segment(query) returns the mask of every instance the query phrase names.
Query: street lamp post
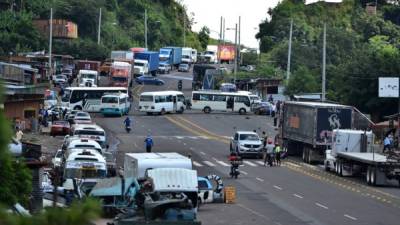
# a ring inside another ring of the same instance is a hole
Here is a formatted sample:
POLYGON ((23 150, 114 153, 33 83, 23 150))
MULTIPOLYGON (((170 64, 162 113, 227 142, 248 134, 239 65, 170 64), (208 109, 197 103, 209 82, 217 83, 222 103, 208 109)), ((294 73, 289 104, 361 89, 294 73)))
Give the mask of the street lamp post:
POLYGON ((49 32, 49 57, 48 61, 49 65, 49 81, 52 74, 52 39, 53 33, 52 35, 53 26, 52 21, 53 23, 53 10, 51 7, 50 11, 49 32))
POLYGON ((238 25, 236 22, 235 27, 236 28, 226 28, 226 30, 234 30, 235 32, 235 51, 234 68, 234 84, 236 84, 237 69, 238 57, 238 50, 237 43, 238 39, 237 30, 238 25))
POLYGON ((148 39, 147 34, 147 9, 145 9, 144 24, 145 22, 145 32, 144 30, 145 36, 145 47, 146 49, 148 48, 147 37, 148 39))

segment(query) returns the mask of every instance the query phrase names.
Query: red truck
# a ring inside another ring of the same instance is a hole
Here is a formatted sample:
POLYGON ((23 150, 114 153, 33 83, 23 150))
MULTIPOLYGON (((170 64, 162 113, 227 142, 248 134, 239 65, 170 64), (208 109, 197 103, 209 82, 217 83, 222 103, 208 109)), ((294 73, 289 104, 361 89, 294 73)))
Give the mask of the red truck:
POLYGON ((127 87, 132 85, 132 64, 125 62, 116 61, 112 63, 111 67, 110 82, 110 86, 115 87, 127 87))
POLYGON ((219 45, 218 48, 219 59, 221 60, 221 63, 229 63, 234 61, 235 55, 235 46, 233 45, 219 45))

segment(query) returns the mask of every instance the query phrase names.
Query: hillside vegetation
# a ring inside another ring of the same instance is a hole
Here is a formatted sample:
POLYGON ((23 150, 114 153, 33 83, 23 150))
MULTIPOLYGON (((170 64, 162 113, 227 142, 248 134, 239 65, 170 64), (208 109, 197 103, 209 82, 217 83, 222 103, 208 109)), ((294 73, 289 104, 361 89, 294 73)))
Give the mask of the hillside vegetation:
POLYGON ((56 0, 31 0, 27 1, 17 1, 13 11, 7 10, 0 11, 0 55, 7 55, 11 52, 15 53, 29 51, 48 50, 48 36, 41 36, 33 26, 32 19, 50 19, 50 8, 53 8, 53 19, 68 19, 78 24, 78 39, 68 42, 54 41, 54 52, 60 54, 70 54, 77 58, 102 59, 108 57, 111 49, 127 49, 131 47, 144 47, 144 12, 147 8, 148 22, 148 46, 150 50, 157 50, 161 47, 167 45, 183 46, 183 22, 186 18, 186 45, 194 48, 201 49, 196 33, 191 32, 191 21, 182 5, 174 0, 56 0), (99 8, 102 8, 101 45, 97 45, 97 38, 99 8))
POLYGON ((322 44, 323 25, 326 21, 327 31, 327 65, 326 69, 327 83, 327 99, 342 103, 353 105, 365 112, 370 113, 376 121, 382 116, 397 112, 397 99, 390 99, 378 98, 378 77, 398 77, 400 73, 400 7, 389 3, 383 0, 378 2, 378 10, 376 15, 366 13, 365 4, 369 1, 351 0, 345 0, 340 4, 329 4, 322 2, 310 5, 305 5, 302 0, 283 0, 276 8, 269 10, 270 19, 260 24, 260 31, 256 37, 261 39, 261 50, 265 53, 264 62, 260 67, 271 74, 284 77, 287 64, 288 41, 291 17, 293 21, 293 37, 292 48, 291 77, 287 84, 287 94, 310 92, 321 92, 322 44))

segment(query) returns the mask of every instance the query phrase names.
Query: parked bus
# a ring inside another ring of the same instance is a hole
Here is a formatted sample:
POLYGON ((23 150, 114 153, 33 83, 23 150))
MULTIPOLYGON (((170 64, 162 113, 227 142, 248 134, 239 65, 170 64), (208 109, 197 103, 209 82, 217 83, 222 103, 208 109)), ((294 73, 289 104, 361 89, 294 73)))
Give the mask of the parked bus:
POLYGON ((139 106, 139 111, 145 112, 149 115, 154 113, 163 114, 169 112, 183 113, 185 108, 185 99, 183 93, 178 91, 159 91, 155 92, 145 92, 141 93, 140 97, 139 106))
POLYGON ((249 94, 245 93, 237 92, 230 92, 208 91, 193 91, 192 93, 191 108, 194 109, 201 110, 205 113, 209 113, 212 111, 226 111, 239 112, 240 114, 244 114, 251 111, 251 102, 249 94))
POLYGON ((62 106, 70 108, 72 110, 83 110, 89 112, 100 112, 101 106, 101 97, 105 94, 119 93, 123 93, 127 94, 127 87, 69 87, 65 89, 64 95, 62 98, 62 106))
POLYGON ((114 94, 106 94, 102 96, 101 101, 101 105, 100 110, 104 117, 105 116, 109 116, 116 115, 120 116, 128 114, 129 111, 131 106, 128 95, 124 93, 118 93, 114 94))

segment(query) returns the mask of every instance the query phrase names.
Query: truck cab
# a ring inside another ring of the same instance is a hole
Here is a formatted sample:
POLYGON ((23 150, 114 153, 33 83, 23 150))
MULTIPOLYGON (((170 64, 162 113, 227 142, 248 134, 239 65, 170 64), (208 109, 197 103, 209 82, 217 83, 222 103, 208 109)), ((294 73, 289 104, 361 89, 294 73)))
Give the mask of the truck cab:
POLYGON ((148 65, 148 61, 146 60, 136 59, 134 63, 134 73, 135 77, 141 76, 149 73, 148 69, 149 71, 148 65))
POLYGON ((127 87, 131 85, 132 78, 131 77, 131 64, 127 62, 123 62, 117 61, 112 63, 110 80, 111 86, 116 87, 127 87))
POLYGON ((93 70, 80 70, 78 75, 79 81, 79 86, 83 87, 88 86, 92 87, 96 87, 98 83, 98 72, 93 70))

